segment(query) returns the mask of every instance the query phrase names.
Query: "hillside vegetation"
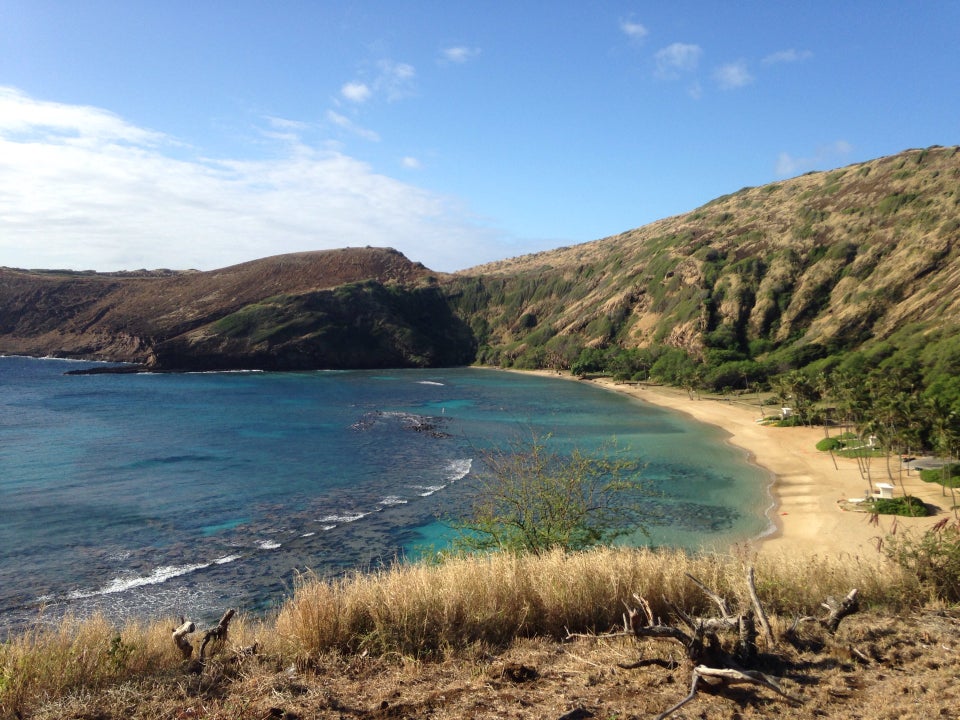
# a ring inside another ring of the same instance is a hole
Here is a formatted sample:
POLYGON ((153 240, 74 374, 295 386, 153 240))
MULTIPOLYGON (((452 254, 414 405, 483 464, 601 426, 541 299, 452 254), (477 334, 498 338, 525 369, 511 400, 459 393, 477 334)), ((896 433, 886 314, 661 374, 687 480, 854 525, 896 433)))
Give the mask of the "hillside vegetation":
POLYGON ((603 240, 485 265, 459 273, 448 288, 453 302, 478 337, 480 361, 513 367, 587 368, 625 371, 625 375, 679 382, 691 376, 717 390, 742 387, 793 369, 829 370, 850 352, 863 352, 868 365, 907 355, 938 375, 955 372, 954 358, 960 358, 960 260, 960 148, 933 147, 741 191, 717 199, 693 211, 603 240), (613 363, 596 350, 647 349, 613 363))

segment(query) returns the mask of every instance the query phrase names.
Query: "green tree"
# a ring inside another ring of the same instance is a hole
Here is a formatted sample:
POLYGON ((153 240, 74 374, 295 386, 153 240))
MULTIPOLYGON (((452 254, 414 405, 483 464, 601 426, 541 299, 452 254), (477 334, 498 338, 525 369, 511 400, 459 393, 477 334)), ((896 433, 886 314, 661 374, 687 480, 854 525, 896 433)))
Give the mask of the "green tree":
POLYGON ((532 433, 529 439, 516 439, 504 448, 483 453, 481 467, 471 482, 471 504, 466 515, 452 524, 460 532, 456 545, 467 551, 504 551, 539 554, 555 548, 578 550, 600 544, 608 544, 619 537, 639 530, 645 532, 643 520, 649 518, 650 508, 642 502, 650 497, 640 480, 641 464, 636 459, 626 458, 613 442, 592 455, 576 449, 566 455, 548 448, 550 437, 532 433))

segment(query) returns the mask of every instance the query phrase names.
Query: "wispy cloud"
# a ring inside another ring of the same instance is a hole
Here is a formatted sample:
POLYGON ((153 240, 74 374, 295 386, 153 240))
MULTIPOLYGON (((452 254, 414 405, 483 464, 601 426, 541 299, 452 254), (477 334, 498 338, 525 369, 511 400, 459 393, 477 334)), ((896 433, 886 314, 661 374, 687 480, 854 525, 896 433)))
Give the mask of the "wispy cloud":
POLYGON ((109 111, 88 106, 72 105, 34 100, 15 88, 0 86, 0 132, 34 138, 49 136, 62 137, 72 134, 74 129, 81 125, 88 129, 90 136, 100 142, 116 142, 152 145, 168 140, 162 134, 133 126, 109 111))
POLYGON ((719 87, 724 90, 735 89, 743 87, 753 82, 753 76, 749 73, 746 62, 741 60, 720 66, 715 70, 714 75, 719 87))
POLYGON ((778 177, 790 177, 813 170, 825 169, 844 162, 846 158, 852 151, 852 145, 844 140, 838 140, 832 143, 817 148, 813 155, 806 157, 797 157, 785 152, 780 153, 775 164, 775 171, 778 177))
POLYGON ((662 79, 677 79, 683 74, 692 72, 696 70, 703 51, 697 44, 674 43, 654 53, 654 57, 656 65, 656 76, 662 79))
POLYGON ((790 63, 803 61, 813 57, 813 52, 806 50, 800 51, 793 49, 787 49, 770 54, 763 58, 762 63, 767 64, 790 63))
POLYGON ((403 167, 408 169, 417 170, 421 168, 421 163, 418 158, 410 156, 406 156, 401 159, 401 163, 403 167))
POLYGON ((384 60, 379 63, 380 73, 375 84, 377 91, 384 94, 389 101, 394 101, 408 97, 415 93, 414 83, 416 75, 415 67, 406 63, 400 63, 389 60, 384 60))
POLYGON ((358 104, 366 103, 376 98, 382 98, 391 102, 415 95, 415 86, 416 70, 412 65, 387 59, 382 59, 376 65, 376 70, 373 77, 367 80, 355 80, 342 84, 339 95, 346 100, 358 104))
POLYGON ((620 29, 627 37, 636 42, 641 42, 648 36, 649 32, 647 28, 641 23, 630 20, 620 20, 620 29))
POLYGON ((162 267, 210 269, 277 253, 362 245, 389 245, 437 270, 453 270, 505 256, 506 238, 473 222, 466 209, 456 201, 375 172, 369 165, 342 153, 305 144, 295 136, 299 122, 274 118, 267 121, 285 140, 273 140, 273 156, 267 159, 183 157, 188 147, 161 133, 138 127, 105 110, 36 100, 12 88, 0 88, 0 264, 17 267, 113 270, 162 267))
POLYGON ((372 142, 380 142, 380 137, 377 132, 358 125, 349 118, 330 109, 327 113, 327 118, 330 123, 352 134, 372 142))
POLYGON ((465 63, 479 56, 481 51, 480 49, 466 46, 453 46, 441 50, 441 58, 445 61, 450 63, 461 64, 465 63))

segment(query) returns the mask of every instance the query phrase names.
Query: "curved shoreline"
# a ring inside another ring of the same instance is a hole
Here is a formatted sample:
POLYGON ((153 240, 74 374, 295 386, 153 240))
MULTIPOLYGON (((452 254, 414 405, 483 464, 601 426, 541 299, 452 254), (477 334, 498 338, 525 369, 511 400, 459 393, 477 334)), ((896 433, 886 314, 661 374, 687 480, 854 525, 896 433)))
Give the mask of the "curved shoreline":
MULTIPOLYGON (((720 428, 728 434, 727 442, 745 451, 749 461, 766 470, 773 476, 769 491, 773 504, 768 513, 776 529, 748 543, 752 549, 763 554, 831 556, 862 560, 882 558, 876 543, 896 527, 897 531, 929 529, 939 517, 914 518, 883 516, 878 524, 871 524, 870 515, 844 509, 846 499, 864 497, 868 484, 861 476, 856 460, 838 457, 816 450, 816 443, 825 436, 822 427, 778 427, 757 423, 764 411, 760 406, 718 398, 691 399, 685 391, 665 386, 615 383, 609 377, 587 381, 600 388, 625 394, 640 401, 685 414, 697 421, 720 428)), ((903 486, 908 493, 937 508, 940 516, 950 508, 950 497, 942 497, 940 485, 922 483, 917 472, 903 473, 903 486)), ((887 482, 885 462, 876 459, 873 476, 873 482, 887 482)), ((555 378, 577 379, 567 373, 533 371, 555 378)), ((895 496, 904 494, 897 478, 895 496)))

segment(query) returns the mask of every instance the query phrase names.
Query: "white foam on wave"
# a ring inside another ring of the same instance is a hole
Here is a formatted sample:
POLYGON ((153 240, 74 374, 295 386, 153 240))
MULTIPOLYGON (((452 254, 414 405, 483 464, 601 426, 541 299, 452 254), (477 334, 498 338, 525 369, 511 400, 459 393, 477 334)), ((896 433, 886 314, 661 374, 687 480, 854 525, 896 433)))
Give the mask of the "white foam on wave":
POLYGON ((425 385, 438 386, 444 386, 444 383, 435 381, 424 380, 422 381, 417 381, 417 384, 425 385))
POLYGON ((391 495, 384 498, 379 501, 378 505, 386 507, 391 506, 406 504, 408 503, 408 500, 395 496, 391 495))
POLYGON ((265 540, 258 543, 258 548, 265 550, 277 549, 277 548, 281 547, 281 543, 275 541, 269 540, 265 540))
POLYGON ((214 560, 214 564, 221 565, 236 561, 242 557, 241 555, 237 554, 233 554, 218 558, 214 560))
POLYGON ((148 576, 122 577, 115 578, 103 587, 92 591, 75 590, 68 593, 68 599, 75 600, 116 593, 147 585, 160 584, 175 577, 185 575, 210 566, 210 562, 178 566, 164 566, 156 568, 148 576))
POLYGON ((338 526, 335 524, 326 524, 328 525, 323 525, 321 526, 321 530, 326 531, 328 531, 336 528, 338 526))
POLYGON ((333 523, 348 523, 357 521, 370 514, 366 512, 358 512, 358 513, 339 515, 328 515, 318 519, 317 522, 326 524, 333 523))
POLYGON ((441 490, 445 488, 446 484, 441 485, 429 486, 417 486, 416 489, 423 491, 419 493, 421 497, 428 497, 441 490))
POLYGON ((301 537, 305 538, 314 536, 317 533, 313 532, 302 533, 301 537))
POLYGON ((473 459, 470 458, 451 460, 445 468, 446 474, 445 479, 450 482, 454 482, 463 478, 471 471, 473 459))

